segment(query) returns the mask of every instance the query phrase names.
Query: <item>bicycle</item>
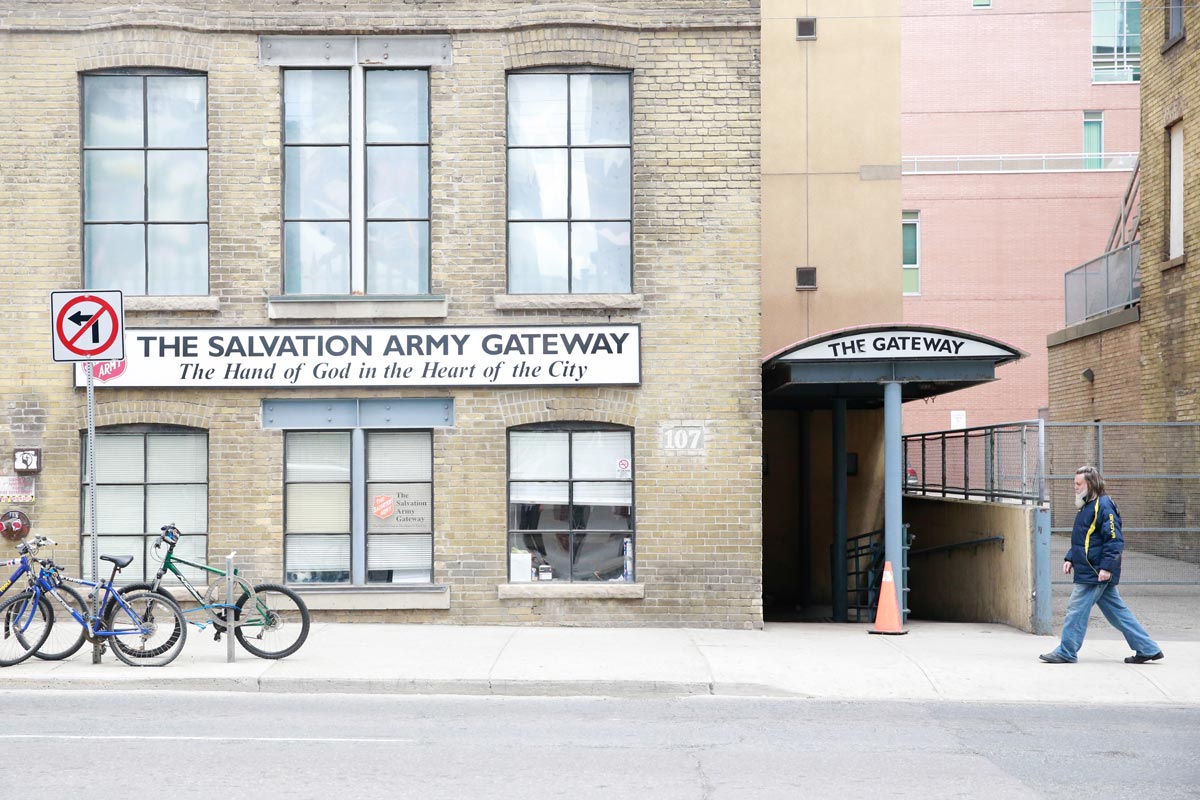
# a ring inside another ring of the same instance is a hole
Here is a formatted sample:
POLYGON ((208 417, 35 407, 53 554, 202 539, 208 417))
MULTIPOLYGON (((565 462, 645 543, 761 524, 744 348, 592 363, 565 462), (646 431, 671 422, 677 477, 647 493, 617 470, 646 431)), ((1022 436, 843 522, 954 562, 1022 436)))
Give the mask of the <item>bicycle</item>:
MULTIPOLYGON (((4 584, 0 585, 0 598, 22 577, 26 577, 28 589, 32 590, 36 581, 31 563, 37 563, 36 555, 39 549, 47 544, 53 544, 52 540, 42 536, 37 536, 31 541, 20 540, 17 544, 18 558, 0 562, 0 567, 17 566, 17 569, 4 584)), ((37 658, 50 661, 62 660, 76 653, 83 645, 86 639, 86 632, 82 627, 77 634, 73 628, 64 625, 57 628, 51 627, 51 632, 45 642, 32 654, 37 658), (61 632, 56 636, 55 631, 61 632)), ((70 607, 81 614, 86 614, 87 608, 86 601, 72 588, 64 584, 57 587, 65 597, 70 607)))
MULTIPOLYGON (((304 644, 310 629, 311 617, 306 604, 293 590, 277 584, 261 583, 253 586, 235 572, 233 577, 238 597, 233 606, 235 639, 251 654, 264 659, 281 659, 293 654, 304 644)), ((183 610, 184 615, 205 614, 208 618, 201 622, 188 620, 203 631, 211 623, 215 630, 214 639, 218 641, 227 627, 225 620, 229 609, 228 603, 217 602, 227 589, 225 581, 213 582, 202 595, 180 570, 178 565, 193 567, 224 579, 227 571, 174 554, 182 535, 173 523, 162 526, 160 535, 152 550, 152 558, 161 559, 162 564, 152 582, 130 584, 122 591, 151 591, 173 599, 172 595, 162 586, 163 579, 169 572, 179 580, 198 606, 183 610)))
MULTIPOLYGON (((132 556, 99 555, 99 559, 113 564, 113 571, 107 580, 89 580, 65 576, 51 559, 36 559, 41 568, 30 589, 0 604, 0 625, 4 633, 0 641, 0 666, 12 666, 35 654, 48 637, 54 625, 53 609, 46 598, 57 600, 83 629, 86 640, 111 644, 111 651, 129 666, 165 666, 177 657, 186 641, 187 625, 181 609, 173 600, 149 591, 120 593, 114 583, 117 573, 134 561, 132 556), (87 611, 81 613, 73 608, 63 596, 64 582, 88 587, 96 593, 104 592, 97 608, 104 609, 98 618, 87 611)), ((45 543, 56 544, 46 538, 45 543)))

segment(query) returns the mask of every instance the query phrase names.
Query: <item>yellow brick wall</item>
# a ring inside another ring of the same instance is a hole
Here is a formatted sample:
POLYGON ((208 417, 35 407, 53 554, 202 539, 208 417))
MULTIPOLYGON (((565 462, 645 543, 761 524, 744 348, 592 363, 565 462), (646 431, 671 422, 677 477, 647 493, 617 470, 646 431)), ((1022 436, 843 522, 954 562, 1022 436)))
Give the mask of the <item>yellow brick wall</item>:
POLYGON ((431 69, 431 290, 448 298, 447 324, 641 323, 643 384, 635 388, 415 390, 97 390, 96 425, 169 423, 203 428, 209 433, 209 557, 237 549, 254 575, 274 581, 282 576, 283 461, 281 432, 261 428, 260 403, 266 397, 454 397, 456 425, 434 435, 434 582, 451 586, 450 611, 363 612, 355 618, 473 623, 634 624, 752 627, 761 625, 759 160, 758 21, 754 3, 667 2, 650 11, 631 1, 586 8, 563 3, 338 4, 288 4, 255 1, 207 3, 205 13, 81 2, 60 8, 32 2, 10 2, 0 16, 0 282, 6 302, 0 325, 1 476, 10 475, 13 446, 42 446, 45 463, 29 513, 38 529, 60 541, 58 560, 78 569, 81 431, 86 427, 84 393, 72 387, 70 368, 50 361, 49 292, 81 288, 79 72, 121 66, 189 68, 208 74, 210 287, 219 311, 126 311, 127 327, 270 325, 266 299, 281 287, 279 71, 258 65, 259 33, 450 33, 454 64, 431 69), (515 67, 585 63, 633 70, 634 292, 642 297, 641 310, 497 311, 494 298, 505 291, 505 71, 515 67), (645 600, 499 600, 496 587, 506 581, 506 429, 513 424, 555 420, 600 420, 634 427, 638 576, 645 600), (703 455, 676 456, 660 446, 662 424, 701 419, 709 428, 703 455))

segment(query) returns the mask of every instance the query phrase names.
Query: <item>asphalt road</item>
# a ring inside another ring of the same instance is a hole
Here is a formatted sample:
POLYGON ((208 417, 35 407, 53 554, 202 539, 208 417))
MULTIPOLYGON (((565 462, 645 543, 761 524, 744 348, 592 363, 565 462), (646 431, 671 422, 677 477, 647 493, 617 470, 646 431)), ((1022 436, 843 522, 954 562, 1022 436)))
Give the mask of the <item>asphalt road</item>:
POLYGON ((423 798, 650 798, 654 800, 761 800, 809 798, 1053 798, 1087 796, 1114 798, 1200 798, 1200 708, 820 702, 790 699, 693 697, 677 699, 529 698, 134 692, 0 691, 5 720, 0 737, 9 778, 20 761, 21 785, 52 787, 55 796, 204 798, 423 798))

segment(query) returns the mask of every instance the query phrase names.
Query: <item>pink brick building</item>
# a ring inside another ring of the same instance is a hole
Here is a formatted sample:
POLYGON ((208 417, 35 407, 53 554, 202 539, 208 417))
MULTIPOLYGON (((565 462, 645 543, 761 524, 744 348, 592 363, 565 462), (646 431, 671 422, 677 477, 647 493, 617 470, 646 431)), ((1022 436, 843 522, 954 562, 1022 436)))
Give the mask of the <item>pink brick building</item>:
POLYGON ((985 333, 1028 352, 1030 357, 1006 368, 998 382, 941 397, 933 404, 908 404, 903 412, 906 433, 1035 418, 1048 404, 1046 335, 1064 326, 1063 272, 1103 252, 1131 173, 1139 143, 1140 7, 1135 0, 904 0, 902 27, 902 125, 905 295, 903 313, 905 322, 940 325, 985 333))

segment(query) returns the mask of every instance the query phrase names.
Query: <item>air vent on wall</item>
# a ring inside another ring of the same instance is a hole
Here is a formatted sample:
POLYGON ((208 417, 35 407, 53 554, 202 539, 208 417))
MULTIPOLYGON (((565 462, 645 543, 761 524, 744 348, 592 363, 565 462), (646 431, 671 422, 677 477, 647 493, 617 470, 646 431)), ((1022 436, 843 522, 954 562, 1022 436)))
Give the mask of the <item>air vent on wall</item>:
POLYGON ((816 267, 796 267, 796 291, 813 290, 817 288, 816 267))
POLYGON ((796 18, 796 36, 797 40, 816 40, 816 18, 796 18))

